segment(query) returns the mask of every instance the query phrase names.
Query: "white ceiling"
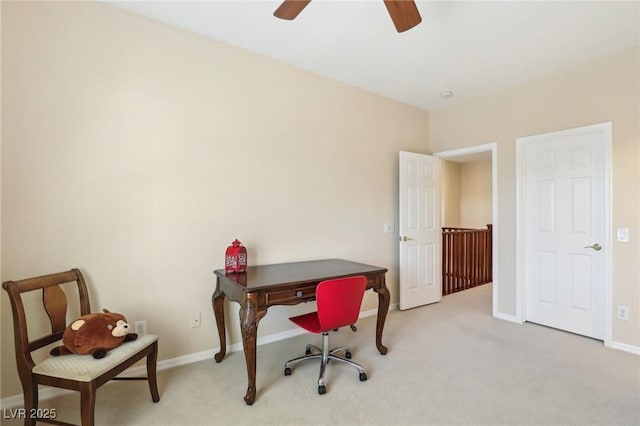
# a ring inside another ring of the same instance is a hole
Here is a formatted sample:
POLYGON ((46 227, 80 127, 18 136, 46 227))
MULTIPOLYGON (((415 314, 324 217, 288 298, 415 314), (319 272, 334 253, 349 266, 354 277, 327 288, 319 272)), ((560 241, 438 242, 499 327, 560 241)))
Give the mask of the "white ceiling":
POLYGON ((313 0, 294 21, 281 20, 272 16, 280 1, 181 1, 109 1, 114 5, 281 61, 423 109, 433 109, 498 90, 640 43, 640 1, 563 2, 553 1, 538 2, 416 1, 423 23, 403 33, 397 33, 381 0, 313 0), (438 95, 443 91, 454 91, 454 98, 445 99, 438 95))

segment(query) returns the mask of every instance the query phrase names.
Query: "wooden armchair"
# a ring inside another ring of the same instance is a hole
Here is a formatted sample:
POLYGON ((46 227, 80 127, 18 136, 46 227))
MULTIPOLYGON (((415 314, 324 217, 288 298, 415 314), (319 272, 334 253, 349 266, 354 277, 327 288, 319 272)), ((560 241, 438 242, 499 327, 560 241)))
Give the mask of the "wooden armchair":
POLYGON ((45 410, 38 410, 38 384, 79 391, 81 396, 81 421, 83 426, 94 424, 94 414, 97 388, 112 379, 118 379, 116 376, 146 356, 147 377, 133 379, 148 380, 153 402, 159 402, 159 397, 156 376, 157 353, 158 349, 157 336, 146 334, 133 341, 124 343, 108 352, 104 358, 95 359, 89 355, 68 355, 56 357, 50 356, 40 362, 34 362, 32 352, 61 340, 68 321, 74 318, 67 318, 67 297, 60 285, 65 284, 68 293, 75 292, 67 288, 77 287, 77 297, 70 300, 79 300, 79 316, 90 313, 90 304, 86 283, 79 269, 72 270, 18 281, 6 281, 1 285, 9 294, 13 315, 16 360, 18 372, 23 387, 25 411, 25 425, 35 425, 36 420, 47 423, 58 424, 67 424, 51 418, 37 418, 36 414, 45 410), (23 293, 42 290, 42 303, 51 323, 51 332, 30 341, 27 329, 27 318, 25 307, 34 306, 30 303, 23 303, 23 293))

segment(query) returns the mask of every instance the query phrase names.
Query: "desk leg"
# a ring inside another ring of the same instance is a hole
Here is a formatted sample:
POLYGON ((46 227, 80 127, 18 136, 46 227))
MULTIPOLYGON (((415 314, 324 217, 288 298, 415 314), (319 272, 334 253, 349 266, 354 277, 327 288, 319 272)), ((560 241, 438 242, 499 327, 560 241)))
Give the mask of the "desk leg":
POLYGON ((244 398, 247 405, 253 405, 256 395, 256 355, 257 329, 259 321, 266 314, 266 310, 260 312, 257 308, 258 305, 255 293, 247 296, 244 303, 241 307, 239 312, 241 329, 248 377, 248 385, 246 394, 244 398))
POLYGON ((382 344, 382 337, 384 325, 390 303, 390 294, 388 288, 387 288, 383 278, 382 286, 373 289, 378 295, 379 302, 378 307, 377 317, 376 334, 376 344, 377 348, 382 355, 386 355, 388 348, 382 344))
POLYGON ((214 357, 215 361, 219 363, 223 360, 226 354, 226 333, 224 315, 224 303, 225 295, 221 292, 219 282, 212 297, 212 305, 218 330, 220 345, 220 351, 214 357))

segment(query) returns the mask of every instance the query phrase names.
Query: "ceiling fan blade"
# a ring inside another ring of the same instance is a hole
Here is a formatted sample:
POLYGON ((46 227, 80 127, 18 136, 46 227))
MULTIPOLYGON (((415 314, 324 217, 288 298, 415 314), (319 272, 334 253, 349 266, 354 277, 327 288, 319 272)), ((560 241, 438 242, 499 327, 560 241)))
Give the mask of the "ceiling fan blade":
POLYGON ((311 0, 284 0, 280 6, 275 10, 274 15, 280 19, 291 20, 295 19, 300 12, 309 4, 311 0))
POLYGON ((399 33, 410 29, 417 25, 421 22, 421 17, 414 1, 412 0, 384 0, 385 5, 396 28, 399 33))

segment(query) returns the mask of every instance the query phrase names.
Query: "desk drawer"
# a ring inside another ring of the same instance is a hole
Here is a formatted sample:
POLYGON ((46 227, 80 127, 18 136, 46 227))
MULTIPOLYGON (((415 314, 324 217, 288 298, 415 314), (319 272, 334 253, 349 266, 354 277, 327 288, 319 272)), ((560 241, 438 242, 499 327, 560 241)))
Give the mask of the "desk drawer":
POLYGON ((290 304, 296 304, 305 301, 315 300, 315 285, 312 286, 278 291, 272 291, 266 294, 266 301, 267 305, 290 304))

